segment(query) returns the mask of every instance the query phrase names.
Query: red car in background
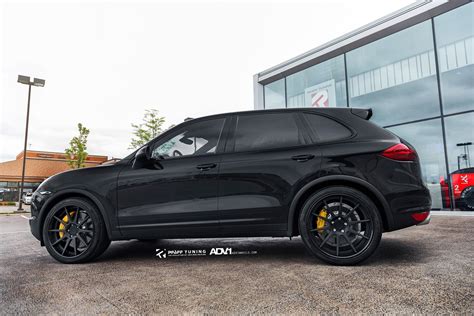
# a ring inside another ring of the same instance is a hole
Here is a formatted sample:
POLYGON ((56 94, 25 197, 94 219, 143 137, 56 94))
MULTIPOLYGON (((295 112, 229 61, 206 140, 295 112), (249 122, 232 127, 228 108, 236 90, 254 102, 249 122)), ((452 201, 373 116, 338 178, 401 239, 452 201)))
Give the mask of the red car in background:
POLYGON ((463 168, 455 171, 450 174, 450 180, 446 181, 442 176, 440 182, 442 192, 443 200, 443 208, 450 208, 451 206, 449 195, 449 182, 451 182, 455 206, 454 207, 459 209, 463 211, 474 211, 474 168, 463 168))

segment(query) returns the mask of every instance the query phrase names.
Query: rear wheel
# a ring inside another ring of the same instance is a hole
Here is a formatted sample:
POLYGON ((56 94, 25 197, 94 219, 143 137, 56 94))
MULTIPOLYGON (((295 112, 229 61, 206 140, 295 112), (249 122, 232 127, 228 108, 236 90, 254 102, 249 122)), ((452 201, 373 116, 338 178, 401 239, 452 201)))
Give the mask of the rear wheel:
POLYGON ((328 263, 339 265, 349 265, 358 263, 368 258, 378 247, 382 233, 382 223, 376 206, 368 197, 361 192, 348 187, 335 186, 321 190, 310 196, 303 206, 299 218, 299 229, 304 244, 311 254, 328 263))
POLYGON ((92 203, 85 199, 79 198, 70 198, 62 201, 55 205, 47 215, 43 225, 43 239, 46 247, 51 256, 62 263, 78 263, 90 261, 97 257, 105 251, 110 244, 110 241, 107 235, 105 225, 101 215, 96 207, 92 203))

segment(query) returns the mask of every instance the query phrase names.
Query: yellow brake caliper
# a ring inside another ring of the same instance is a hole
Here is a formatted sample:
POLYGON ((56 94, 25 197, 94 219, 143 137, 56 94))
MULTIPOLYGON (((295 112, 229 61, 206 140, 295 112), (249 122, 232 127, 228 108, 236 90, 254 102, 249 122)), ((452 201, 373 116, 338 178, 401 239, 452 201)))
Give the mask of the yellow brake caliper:
POLYGON ((327 218, 327 212, 325 208, 324 208, 319 212, 319 216, 321 217, 318 217, 316 222, 317 230, 319 231, 323 230, 323 229, 325 225, 325 220, 322 218, 327 218))
MULTIPOLYGON (((59 237, 62 238, 64 236, 65 226, 63 223, 60 223, 59 228, 59 237)), ((69 215, 69 217, 68 218, 68 215, 66 215, 62 218, 63 222, 67 223, 69 218, 73 216, 75 212, 74 212, 69 213, 68 211, 69 215)))

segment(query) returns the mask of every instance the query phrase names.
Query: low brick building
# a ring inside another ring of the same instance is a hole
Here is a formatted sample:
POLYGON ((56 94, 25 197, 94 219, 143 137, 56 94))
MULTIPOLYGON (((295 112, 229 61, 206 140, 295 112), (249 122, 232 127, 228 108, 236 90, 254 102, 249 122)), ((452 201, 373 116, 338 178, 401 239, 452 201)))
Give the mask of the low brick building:
MULTIPOLYGON (((26 155, 25 178, 24 192, 29 192, 34 191, 42 181, 51 176, 70 169, 67 163, 66 154, 58 152, 36 151, 27 150, 26 155)), ((21 180, 24 152, 22 151, 17 155, 15 160, 2 162, 0 164, 0 200, 17 200, 21 180)), ((89 155, 86 159, 85 163, 86 167, 93 167, 104 163, 108 161, 108 156, 93 155, 89 155)))

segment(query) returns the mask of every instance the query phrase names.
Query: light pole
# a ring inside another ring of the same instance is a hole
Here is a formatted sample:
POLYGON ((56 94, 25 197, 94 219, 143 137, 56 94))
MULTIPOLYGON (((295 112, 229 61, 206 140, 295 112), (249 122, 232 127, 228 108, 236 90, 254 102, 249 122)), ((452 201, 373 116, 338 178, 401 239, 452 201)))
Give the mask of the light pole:
POLYGON ((27 151, 27 140, 28 136, 29 118, 30 105, 31 93, 31 87, 34 86, 40 87, 44 87, 46 81, 42 79, 35 78, 31 82, 30 77, 26 76, 18 75, 18 83, 29 85, 28 92, 27 114, 26 119, 25 136, 24 143, 23 158, 22 175, 20 188, 19 199, 19 206, 17 211, 23 211, 22 204, 22 199, 24 183, 25 171, 25 167, 27 151))
POLYGON ((464 159, 466 162, 466 167, 469 168, 470 166, 470 157, 469 146, 473 145, 472 144, 472 142, 466 142, 462 143, 457 143, 456 146, 459 147, 464 147, 464 154, 459 155, 458 158, 458 169, 461 169, 460 163, 460 159, 464 159))

